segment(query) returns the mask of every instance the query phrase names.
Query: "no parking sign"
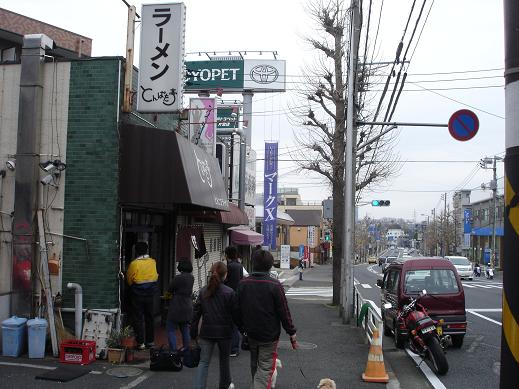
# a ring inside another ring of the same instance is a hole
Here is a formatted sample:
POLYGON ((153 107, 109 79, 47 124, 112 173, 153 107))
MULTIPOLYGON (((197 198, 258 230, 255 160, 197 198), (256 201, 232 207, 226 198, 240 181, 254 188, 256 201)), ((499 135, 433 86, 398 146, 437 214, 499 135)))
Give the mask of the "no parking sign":
POLYGON ((463 109, 454 113, 450 118, 448 124, 448 128, 450 133, 453 138, 459 141, 466 141, 472 139, 476 134, 479 128, 479 121, 477 115, 473 112, 467 109, 463 109))

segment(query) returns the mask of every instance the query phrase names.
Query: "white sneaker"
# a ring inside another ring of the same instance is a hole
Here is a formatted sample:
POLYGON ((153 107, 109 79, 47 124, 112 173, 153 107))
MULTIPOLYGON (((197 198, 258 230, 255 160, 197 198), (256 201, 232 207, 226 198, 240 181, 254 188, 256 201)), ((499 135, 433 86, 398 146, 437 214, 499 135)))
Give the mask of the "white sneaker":
POLYGON ((229 389, 235 389, 235 387, 233 383, 231 383, 228 388, 229 389))

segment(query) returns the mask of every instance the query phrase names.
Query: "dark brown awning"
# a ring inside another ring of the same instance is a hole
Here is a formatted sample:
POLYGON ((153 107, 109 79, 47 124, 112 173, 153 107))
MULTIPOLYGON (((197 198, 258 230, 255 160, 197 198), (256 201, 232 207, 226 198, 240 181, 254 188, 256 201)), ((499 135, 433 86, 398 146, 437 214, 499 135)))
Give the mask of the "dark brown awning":
POLYGON ((128 124, 124 124, 121 129, 119 194, 120 202, 124 205, 134 205, 150 207, 172 208, 181 204, 226 211, 229 209, 224 183, 217 160, 212 156, 177 133, 171 131, 128 124))
POLYGON ((229 212, 221 211, 217 212, 217 220, 223 224, 234 225, 248 225, 249 221, 247 216, 244 211, 240 210, 239 207, 232 203, 229 203, 229 212))

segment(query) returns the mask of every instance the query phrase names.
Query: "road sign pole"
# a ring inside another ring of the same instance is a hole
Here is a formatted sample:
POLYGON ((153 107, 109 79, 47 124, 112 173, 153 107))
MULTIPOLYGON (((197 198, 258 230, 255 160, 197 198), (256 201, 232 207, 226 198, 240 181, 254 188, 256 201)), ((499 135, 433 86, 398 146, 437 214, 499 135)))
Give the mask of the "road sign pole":
POLYGON ((515 387, 519 381, 519 286, 517 282, 519 275, 519 262, 516 257, 519 250, 519 206, 518 202, 519 194, 519 111, 516 103, 519 98, 519 39, 519 31, 516 26, 519 19, 519 3, 515 0, 504 0, 505 52, 505 142, 506 149, 505 162, 505 201, 506 211, 504 219, 503 278, 503 292, 500 382, 500 389, 515 387))

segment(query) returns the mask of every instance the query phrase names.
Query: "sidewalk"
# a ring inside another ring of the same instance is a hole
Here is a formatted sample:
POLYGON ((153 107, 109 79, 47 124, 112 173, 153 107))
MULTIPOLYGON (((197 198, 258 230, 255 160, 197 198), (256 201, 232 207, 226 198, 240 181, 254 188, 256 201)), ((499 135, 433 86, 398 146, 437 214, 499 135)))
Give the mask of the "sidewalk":
MULTIPOLYGON (((295 299, 288 299, 294 323, 298 330, 297 335, 301 348, 297 351, 291 350, 287 334, 282 332, 279 347, 279 358, 284 366, 278 373, 278 382, 276 388, 316 388, 321 378, 332 378, 340 389, 349 388, 386 388, 384 384, 366 383, 360 379, 367 362, 369 346, 365 342, 362 330, 354 326, 342 324, 337 308, 329 305, 324 301, 311 301, 295 299), (302 375, 300 368, 306 377, 302 375)), ((165 372, 150 372, 146 362, 140 365, 130 365, 142 369, 143 373, 136 377, 118 378, 104 374, 90 374, 60 385, 72 387, 92 387, 96 386, 115 387, 165 387, 179 389, 189 389, 196 370, 185 368, 179 373, 165 372)), ((56 387, 56 383, 48 381, 35 381, 34 376, 42 372, 37 369, 25 367, 25 374, 2 374, 2 387, 33 387, 47 388, 56 387)), ((296 280, 293 287, 316 287, 331 286, 331 265, 317 265, 313 268, 306 269, 302 281, 296 280)), ((236 389, 248 389, 250 384, 249 351, 242 351, 238 357, 231 359, 231 372, 236 389)), ((209 372, 208 389, 218 387, 218 357, 215 351, 209 372)), ((0 362, 8 362, 50 365, 59 365, 56 360, 47 358, 43 361, 20 358, 8 358, 0 357, 0 362)), ((104 361, 97 361, 89 367, 98 372, 104 372, 112 367, 104 361)), ((0 365, 4 372, 12 367, 0 365)))

